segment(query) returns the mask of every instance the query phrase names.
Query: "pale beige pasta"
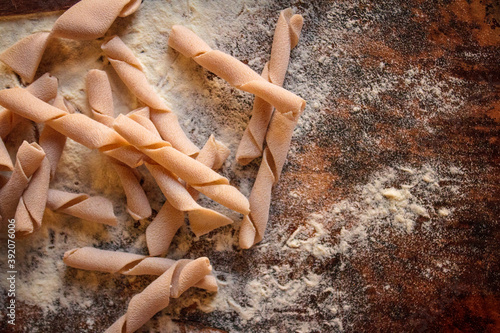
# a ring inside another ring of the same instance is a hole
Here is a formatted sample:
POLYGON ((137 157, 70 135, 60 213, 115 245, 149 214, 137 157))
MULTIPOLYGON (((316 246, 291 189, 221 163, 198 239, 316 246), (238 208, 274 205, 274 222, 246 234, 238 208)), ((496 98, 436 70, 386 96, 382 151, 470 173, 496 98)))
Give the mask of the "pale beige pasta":
POLYGON ((292 135, 298 119, 292 120, 280 113, 275 112, 272 118, 266 137, 267 146, 264 151, 262 161, 254 184, 249 198, 251 210, 250 214, 244 217, 240 231, 239 238, 240 247, 247 249, 262 240, 267 225, 270 205, 272 187, 279 179, 290 145, 292 135))
MULTIPOLYGON (((94 119, 111 128, 114 120, 114 111, 113 98, 111 88, 107 74, 103 71, 94 69, 88 72, 86 79, 87 95, 94 119)), ((146 195, 140 183, 140 177, 137 171, 112 158, 111 161, 113 166, 119 177, 127 199, 127 211, 135 220, 139 220, 147 218, 152 215, 152 210, 146 195)))
POLYGON ((39 167, 33 175, 19 200, 15 213, 16 227, 16 237, 26 237, 41 227, 43 217, 47 199, 48 186, 49 188, 51 165, 46 155, 42 161, 39 167))
POLYGON ((6 220, 14 218, 19 201, 30 180, 33 175, 39 168, 45 158, 45 154, 42 148, 36 143, 29 143, 24 141, 21 145, 17 153, 13 172, 6 184, 0 189, 0 215, 3 219, 2 224, 4 228, 6 220))
POLYGON ((127 333, 134 332, 141 327, 158 312, 168 306, 170 302, 170 298, 177 298, 184 292, 191 287, 195 286, 198 282, 211 273, 212 269, 208 258, 203 257, 193 260, 180 260, 175 263, 140 293, 134 296, 129 303, 126 313, 121 317, 110 327, 105 331, 108 333, 127 333))
POLYGON ((113 209, 113 204, 107 199, 103 197, 95 196, 92 197, 86 194, 76 193, 71 193, 53 189, 49 189, 47 197, 47 208, 58 213, 62 213, 80 218, 85 220, 108 225, 115 226, 118 224, 113 209))
POLYGON ((84 115, 78 113, 72 114, 48 104, 34 96, 27 91, 20 88, 13 88, 11 89, 5 89, 0 91, 0 104, 15 113, 23 117, 39 123, 44 123, 60 133, 91 149, 97 149, 103 153, 116 159, 131 167, 137 167, 143 163, 144 154, 140 152, 114 131, 106 126, 84 115))
MULTIPOLYGON (((55 130, 50 126, 46 124, 43 129, 40 135, 39 142, 40 146, 43 148, 50 163, 50 180, 54 177, 57 167, 59 161, 63 152, 67 137, 55 130)), ((68 103, 65 100, 62 96, 58 94, 54 100, 53 105, 54 106, 68 113, 74 113, 73 107, 68 103)))
POLYGON ((122 17, 127 16, 135 12, 141 4, 141 0, 82 0, 70 8, 57 19, 50 32, 37 32, 21 40, 0 54, 0 60, 10 67, 13 71, 20 75, 22 79, 28 82, 32 81, 50 39, 55 38, 65 38, 79 40, 91 40, 103 36, 118 16, 122 17))
MULTIPOLYGON (((55 131, 50 126, 45 125, 40 136, 39 143, 46 155, 37 171, 34 173, 18 204, 15 215, 16 225, 16 233, 18 237, 24 237, 29 235, 40 228, 44 214, 47 198, 47 193, 50 181, 52 179, 66 141, 66 137, 55 131)), ((53 105, 69 113, 69 111, 61 95, 57 95, 53 103, 53 105)))
POLYGON ((157 163, 183 180, 195 189, 221 204, 237 212, 248 215, 249 209, 248 199, 243 195, 234 187, 230 185, 228 180, 211 169, 202 163, 197 161, 173 148, 169 143, 163 140, 157 135, 149 130, 143 125, 132 118, 121 115, 116 118, 114 126, 115 130, 134 146, 157 163))
POLYGON ((263 78, 249 67, 233 57, 222 52, 212 49, 192 31, 182 26, 173 26, 168 41, 168 45, 187 57, 190 57, 206 69, 224 79, 237 88, 251 93, 263 99, 273 106, 281 113, 286 114, 291 118, 297 117, 305 109, 305 101, 301 98, 277 85, 271 83, 263 78))
MULTIPOLYGON (((70 250, 65 253, 63 260, 65 264, 73 268, 111 273, 117 273, 127 275, 161 275, 177 262, 171 259, 165 258, 153 257, 130 253, 115 251, 103 250, 90 247, 83 247, 70 250)), ((210 291, 217 291, 217 283, 215 277, 211 274, 205 276, 197 283, 193 286, 210 291)))
POLYGON ((0 138, 0 171, 12 171, 13 169, 13 164, 11 158, 7 149, 1 137, 0 138))
MULTIPOLYGON (((58 83, 57 78, 53 77, 48 73, 46 73, 27 87, 25 89, 36 97, 46 102, 48 102, 56 98, 57 93, 58 83)), ((0 112, 0 137, 5 138, 22 119, 22 118, 11 111, 7 109, 2 109, 0 112)))
POLYGON ((113 67, 119 76, 125 84, 136 97, 151 109, 150 117, 163 139, 171 143, 174 148, 190 156, 195 156, 200 150, 188 138, 180 126, 177 117, 167 106, 149 83, 142 69, 140 62, 117 35, 110 40, 102 45, 102 49, 113 67))
POLYGON ((195 233, 196 236, 200 236, 222 226, 227 225, 232 223, 232 220, 222 214, 207 208, 200 206, 185 187, 179 182, 176 176, 159 165, 153 165, 146 162, 146 166, 152 175, 170 204, 179 211, 189 212, 191 230, 195 233))
MULTIPOLYGON (((288 65, 290 56, 290 50, 297 45, 304 18, 299 14, 293 15, 292 9, 288 8, 280 13, 276 27, 271 52, 271 57, 269 61, 265 66, 261 76, 266 80, 282 87, 288 65)), ((245 165, 262 154, 266 132, 273 112, 273 106, 261 98, 256 95, 253 107, 252 116, 240 142, 236 155, 236 159, 240 164, 245 165)))

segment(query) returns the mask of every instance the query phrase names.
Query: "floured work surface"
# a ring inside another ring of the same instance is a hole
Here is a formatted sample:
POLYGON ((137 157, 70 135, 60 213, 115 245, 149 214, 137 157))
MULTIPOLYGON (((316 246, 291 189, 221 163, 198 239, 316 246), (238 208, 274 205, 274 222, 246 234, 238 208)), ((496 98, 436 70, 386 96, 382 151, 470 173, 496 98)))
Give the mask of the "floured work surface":
MULTIPOLYGON (((444 5, 421 5, 398 1, 359 3, 355 1, 294 3, 290 5, 305 18, 300 44, 293 51, 284 86, 309 102, 293 137, 291 150, 280 181, 274 190, 269 225, 263 243, 243 252, 237 246, 238 222, 196 239, 185 225, 174 239, 168 258, 209 257, 219 280, 219 292, 214 295, 192 288, 144 326, 141 331, 220 332, 303 332, 435 330, 494 331, 500 329, 498 310, 500 306, 498 199, 499 178, 498 137, 500 113, 498 100, 499 8, 493 3, 457 1, 444 5)), ((151 282, 153 277, 112 275, 68 268, 61 262, 64 251, 85 246, 147 254, 144 235, 148 221, 135 222, 125 213, 125 198, 117 176, 106 158, 68 139, 52 188, 105 196, 113 201, 120 227, 112 228, 46 211, 43 228, 29 238, 17 243, 17 311, 15 332, 101 332, 124 313, 128 300, 151 282)), ((278 13, 290 3, 234 1, 220 9, 202 2, 145 1, 137 14, 116 21, 107 35, 118 34, 140 59, 149 80, 177 114, 185 131, 200 148, 212 133, 233 152, 221 171, 247 196, 258 168, 258 160, 243 168, 234 162, 234 154, 250 114, 253 97, 237 90, 166 46, 171 25, 185 24, 212 45, 235 56, 260 73, 269 56, 273 32, 278 13)), ((105 69, 110 76, 118 111, 124 113, 138 105, 101 54, 100 41, 53 40, 45 54, 38 74, 49 71, 60 80, 61 93, 82 113, 89 114, 83 78, 89 68, 105 69)), ((1 51, 34 31, 49 30, 60 13, 3 19, 0 23, 2 34, 1 51)), ((151 177, 146 176, 143 183, 156 213, 164 200, 151 177)), ((18 78, 2 64, 0 80, 1 88, 19 86, 18 78)), ((5 259, 1 260, 2 299, 6 299, 5 259)), ((1 330, 6 331, 5 302, 1 302, 1 330)), ((210 207, 209 199, 201 202, 210 207)))

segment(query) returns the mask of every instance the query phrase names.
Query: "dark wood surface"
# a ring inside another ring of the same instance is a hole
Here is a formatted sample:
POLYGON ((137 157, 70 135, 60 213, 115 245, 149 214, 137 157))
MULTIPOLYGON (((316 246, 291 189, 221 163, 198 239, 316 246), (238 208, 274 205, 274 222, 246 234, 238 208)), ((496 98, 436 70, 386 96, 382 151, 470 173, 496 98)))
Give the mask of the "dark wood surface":
MULTIPOLYGON (((306 24, 303 31, 305 47, 317 46, 304 68, 318 74, 317 80, 328 80, 332 88, 320 109, 313 130, 296 136, 280 182, 274 191, 269 224, 271 228, 288 224, 284 233, 289 236, 299 227, 305 225, 310 214, 349 197, 356 187, 366 183, 374 172, 387 166, 406 165, 419 168, 427 164, 460 166, 463 173, 459 180, 460 195, 448 195, 433 199, 431 205, 437 208, 445 206, 455 210, 436 233, 427 234, 422 227, 428 218, 421 217, 417 222, 416 231, 404 237, 393 231, 380 236, 365 253, 359 253, 345 264, 339 254, 327 259, 286 257, 254 249, 242 253, 235 248, 234 253, 207 252, 203 244, 193 246, 193 252, 205 255, 218 264, 218 271, 247 272, 258 266, 270 266, 286 262, 299 271, 307 269, 321 273, 328 272, 328 277, 343 289, 352 309, 343 315, 344 330, 350 332, 500 332, 500 158, 499 149, 500 119, 500 4, 493 0, 406 1, 400 0, 360 2, 347 0, 338 2, 320 1, 292 1, 291 5, 304 15, 306 24), (442 82, 448 82, 461 101, 431 100, 414 97, 411 85, 404 85, 405 73, 413 68, 433 74, 442 82), (353 97, 371 81, 376 82, 386 77, 388 72, 399 80, 394 89, 381 93, 377 99, 364 101, 359 113, 351 113, 352 107, 359 104, 353 97), (369 30, 350 34, 346 40, 325 30, 331 25, 344 24, 349 20, 372 26, 369 30), (434 271, 436 278, 430 280, 422 276, 429 262, 448 261, 459 267, 458 273, 450 275, 434 271), (340 44, 345 55, 329 68, 319 68, 316 60, 323 55, 334 58, 333 52, 340 44), (324 15, 333 5, 342 7, 346 16, 335 18, 339 23, 324 15), (302 188, 302 197, 291 199, 288 192, 293 188, 302 188), (438 112, 453 102, 457 109, 451 113, 438 112), (389 293, 380 292, 387 285, 394 286, 389 293), (366 137, 376 138, 376 144, 364 141, 366 137), (380 71, 380 62, 385 64, 384 73, 380 71), (434 130, 420 125, 425 122, 434 130), (322 42, 315 36, 326 36, 322 42)), ((296 320, 326 322, 335 318, 321 308, 322 298, 328 295, 312 295, 308 306, 316 310, 314 315, 304 314, 300 306, 253 327, 237 323, 234 327, 242 332, 263 332, 286 321, 296 320)), ((181 313, 181 320, 197 324, 181 324, 183 331, 222 332, 202 326, 225 329, 224 322, 239 320, 236 314, 233 319, 224 313, 206 314, 187 309, 181 313)), ((41 330, 63 331, 68 325, 56 313, 52 321, 40 326, 41 330)), ((29 5, 6 7, 10 3, 2 0, 0 15, 23 13, 29 5)), ((271 17, 278 9, 290 6, 289 2, 277 1, 272 7, 261 11, 271 17)), ((335 225, 327 225, 333 240, 342 231, 335 225)), ((85 323, 85 315, 72 314, 72 321, 85 323)), ((62 1, 47 1, 49 10, 54 10, 62 1)), ((37 313, 37 309, 26 306, 22 310, 32 315, 37 313)), ((124 303, 108 311, 123 312, 124 303)), ((319 332, 331 332, 333 328, 325 324, 319 332)), ((354 217, 346 215, 345 221, 355 223, 354 217)), ((102 328, 113 321, 103 319, 102 328)), ((272 243, 273 237, 264 240, 272 243)))
POLYGON ((43 12, 49 12, 53 11, 64 10, 70 7, 74 4, 80 0, 42 0, 38 1, 32 0, 0 0, 0 16, 5 16, 20 15, 43 12))

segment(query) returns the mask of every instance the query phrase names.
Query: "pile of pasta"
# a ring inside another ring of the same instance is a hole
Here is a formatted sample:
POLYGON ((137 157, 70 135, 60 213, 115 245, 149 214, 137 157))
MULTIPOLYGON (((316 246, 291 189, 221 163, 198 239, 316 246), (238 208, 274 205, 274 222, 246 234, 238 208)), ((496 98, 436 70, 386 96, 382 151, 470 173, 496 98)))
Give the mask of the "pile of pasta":
POLYGON ((16 237, 27 237, 41 227, 45 209, 112 226, 118 225, 112 204, 107 198, 51 189, 50 184, 53 178, 67 138, 106 155, 119 177, 127 198, 127 211, 134 220, 148 219, 153 214, 148 199, 139 181, 140 175, 136 168, 145 164, 167 200, 146 229, 146 240, 149 256, 87 248, 72 249, 65 253, 63 260, 69 266, 81 269, 132 275, 155 275, 159 277, 140 293, 132 298, 125 313, 106 331, 111 332, 132 332, 138 329, 156 313, 168 306, 170 298, 178 297, 191 286, 211 291, 217 291, 217 284, 208 257, 175 261, 164 258, 177 231, 183 224, 187 213, 191 230, 198 237, 218 228, 233 223, 232 219, 216 211, 197 204, 199 192, 243 216, 239 237, 241 248, 248 249, 263 239, 271 201, 271 189, 278 180, 289 148, 293 131, 305 106, 305 101, 282 87, 292 49, 297 45, 303 22, 302 17, 287 9, 280 13, 275 32, 270 59, 260 75, 236 58, 212 48, 190 30, 182 26, 173 26, 167 44, 184 56, 188 57, 237 88, 255 95, 252 116, 236 154, 237 161, 244 165, 261 156, 262 160, 250 197, 246 197, 217 172, 230 154, 229 149, 212 135, 201 149, 191 142, 180 126, 177 117, 149 83, 139 60, 118 36, 107 39, 101 46, 103 53, 124 84, 144 106, 125 114, 115 115, 112 90, 106 71, 91 69, 86 76, 86 93, 93 118, 78 113, 58 90, 58 80, 47 73, 33 81, 44 52, 50 40, 56 38, 87 40, 103 37, 116 18, 131 15, 140 8, 141 0, 82 0, 60 16, 50 32, 37 32, 21 40, 0 54, 0 59, 30 85, 0 90, 0 154, 0 171, 12 171, 0 178, 0 212, 1 228, 5 229, 9 219, 16 219, 16 237), (10 134, 31 126, 32 122, 44 125, 37 142, 23 142, 18 149, 13 164, 4 141, 10 134))

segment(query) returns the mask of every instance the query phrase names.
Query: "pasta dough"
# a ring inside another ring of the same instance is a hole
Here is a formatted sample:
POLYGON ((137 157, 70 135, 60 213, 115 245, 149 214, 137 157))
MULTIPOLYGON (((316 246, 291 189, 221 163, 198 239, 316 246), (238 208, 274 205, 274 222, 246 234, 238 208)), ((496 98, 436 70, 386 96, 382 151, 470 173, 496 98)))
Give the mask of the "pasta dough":
POLYGON ((196 156, 199 150, 188 138, 180 126, 177 116, 169 109, 149 83, 143 71, 140 62, 117 35, 110 40, 102 45, 102 49, 113 67, 119 76, 132 93, 141 101, 146 105, 150 107, 151 112, 150 117, 155 126, 163 139, 171 143, 174 148, 190 156, 196 156))
POLYGON ((171 298, 178 298, 183 292, 199 283, 203 278, 211 273, 212 269, 208 258, 202 257, 195 260, 180 260, 175 263, 140 293, 134 296, 129 303, 126 313, 121 317, 110 327, 105 331, 108 333, 130 333, 136 331, 158 312, 169 305, 171 298))
POLYGON ((193 58, 196 62, 211 72, 224 79, 237 88, 251 93, 261 98, 273 106, 281 113, 286 114, 292 118, 296 117, 305 109, 305 101, 296 95, 264 79, 249 67, 233 57, 217 50, 213 50, 202 40, 190 30, 184 27, 175 25, 173 26, 167 44, 185 56, 193 58))
POLYGON ((47 199, 47 208, 53 211, 70 215, 89 221, 115 226, 117 225, 117 221, 113 211, 113 204, 106 198, 97 196, 91 197, 87 194, 71 193, 53 189, 49 189, 47 199))
MULTIPOLYGON (((111 87, 107 75, 104 71, 96 70, 90 70, 86 77, 87 95, 94 119, 111 128, 114 121, 114 108, 111 87)), ((111 159, 112 164, 119 177, 126 195, 127 201, 127 211, 134 219, 139 220, 147 218, 152 214, 151 206, 143 189, 139 182, 139 173, 115 159, 111 159)))
POLYGON ((45 157, 45 154, 42 148, 36 143, 29 143, 24 141, 17 152, 15 165, 11 176, 5 185, 0 190, 0 215, 3 218, 1 227, 4 228, 8 219, 13 218, 19 201, 31 178, 41 165, 45 157))
MULTIPOLYGON (((46 155, 36 172, 33 175, 18 204, 15 215, 16 225, 16 232, 19 237, 25 237, 37 230, 41 225, 46 205, 49 183, 53 176, 65 145, 66 137, 53 130, 50 126, 46 125, 41 133, 39 143, 46 155)), ((53 105, 69 113, 69 111, 61 95, 57 95, 53 103, 53 105)))
POLYGON ((228 180, 200 162, 195 160, 173 148, 170 144, 162 139, 136 120, 125 116, 121 115, 116 118, 114 127, 117 132, 146 155, 160 165, 185 181, 191 186, 208 197, 225 206, 237 212, 244 214, 249 214, 249 204, 247 198, 234 187, 230 185, 228 180))
MULTIPOLYGON (((274 36, 270 60, 266 63, 261 76, 266 80, 282 87, 285 76, 290 56, 290 50, 294 48, 298 42, 300 33, 303 23, 303 19, 301 15, 293 15, 292 9, 288 8, 280 13, 274 36)), ((245 165, 262 154, 265 136, 273 111, 273 106, 261 98, 256 95, 253 107, 252 116, 240 142, 236 155, 236 159, 240 164, 245 165)))
MULTIPOLYGON (((63 260, 65 264, 71 267, 80 269, 112 273, 117 273, 127 275, 161 275, 177 262, 171 259, 166 258, 152 257, 130 253, 115 251, 102 250, 90 247, 83 247, 70 250, 65 253, 63 260)), ((212 274, 208 274, 193 286, 210 291, 217 291, 217 283, 215 278, 212 274)))
POLYGON ((27 37, 21 40, 2 53, 0 56, 0 60, 10 67, 13 71, 19 74, 21 78, 27 82, 31 82, 34 77, 45 50, 51 38, 64 38, 80 40, 91 40, 103 36, 118 16, 123 17, 130 15, 136 11, 141 4, 141 0, 82 0, 70 8, 58 18, 50 32, 38 32, 27 37))
MULTIPOLYGON (((173 238, 177 231, 184 223, 184 214, 167 201, 146 230, 146 239, 149 252, 153 256, 166 254, 173 238)), ((209 210, 207 212, 196 210, 190 210, 188 213, 191 230, 198 236, 205 234, 216 228, 232 223, 232 220, 222 214, 209 210)), ((221 168, 222 164, 229 154, 229 150, 219 142, 212 135, 207 142, 196 159, 214 170, 221 168)), ((186 198, 186 201, 197 206, 196 201, 198 197, 198 191, 188 187, 187 191, 181 190, 184 197, 188 194, 192 197, 192 201, 186 198)), ((168 183, 174 183, 172 179, 165 175, 166 182, 157 179, 162 190, 168 198, 169 188, 168 183)), ((155 175, 155 168, 152 168, 152 174, 155 175)))
POLYGON ((136 149, 130 145, 119 135, 114 131, 106 126, 86 116, 77 113, 71 114, 48 104, 34 96, 27 91, 20 88, 0 90, 0 104, 21 116, 29 119, 38 123, 46 123, 55 130, 68 137, 91 149, 96 149, 109 156, 113 157, 127 165, 133 167, 140 166, 143 162, 144 155, 136 149))

